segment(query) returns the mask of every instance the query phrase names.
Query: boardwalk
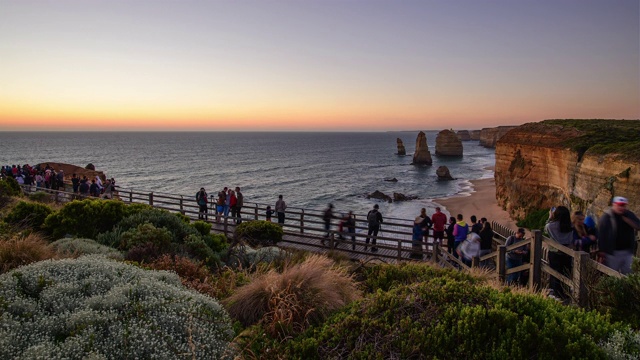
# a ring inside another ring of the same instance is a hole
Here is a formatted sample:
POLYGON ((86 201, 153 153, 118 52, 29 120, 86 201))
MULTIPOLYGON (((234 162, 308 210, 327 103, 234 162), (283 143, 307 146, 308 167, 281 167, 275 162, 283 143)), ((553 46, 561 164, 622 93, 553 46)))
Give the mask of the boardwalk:
MULTIPOLYGON (((442 266, 468 271, 470 268, 454 257, 444 248, 433 241, 430 232, 420 249, 412 247, 412 236, 413 220, 386 218, 376 239, 378 251, 372 253, 370 247, 365 251, 365 243, 367 227, 365 214, 356 214, 355 249, 352 249, 351 234, 338 233, 335 219, 328 239, 323 237, 325 233, 321 210, 306 209, 289 207, 286 213, 287 218, 283 227, 284 235, 282 241, 277 244, 281 247, 319 253, 333 252, 357 261, 380 261, 390 263, 409 261, 431 261, 442 266), (349 240, 339 240, 340 235, 349 240), (418 260, 412 256, 418 255, 418 260)), ((529 287, 542 288, 546 278, 553 276, 560 280, 569 290, 573 301, 580 303, 586 298, 587 272, 596 271, 601 275, 621 277, 622 275, 592 260, 587 253, 575 251, 542 236, 541 231, 534 231, 533 237, 508 247, 504 246, 506 237, 513 234, 512 230, 494 222, 494 252, 472 260, 472 267, 482 266, 489 269, 497 279, 503 282, 507 275, 524 270, 529 273, 529 287), (552 269, 548 264, 546 255, 550 248, 563 253, 572 258, 572 273, 562 274, 552 269), (531 249, 530 262, 511 269, 506 269, 505 258, 506 252, 526 245, 531 249)), ((119 189, 118 198, 127 203, 142 203, 173 212, 178 212, 195 220, 199 218, 198 207, 193 197, 119 189)), ((216 218, 211 208, 206 221, 212 224, 212 232, 221 233, 233 238, 236 219, 229 217, 216 218)), ((252 203, 245 203, 241 215, 243 221, 265 220, 266 204, 252 203)), ((77 196, 69 192, 48 190, 56 201, 62 202, 69 201, 77 196)), ((25 193, 35 191, 35 187, 23 186, 25 193)))

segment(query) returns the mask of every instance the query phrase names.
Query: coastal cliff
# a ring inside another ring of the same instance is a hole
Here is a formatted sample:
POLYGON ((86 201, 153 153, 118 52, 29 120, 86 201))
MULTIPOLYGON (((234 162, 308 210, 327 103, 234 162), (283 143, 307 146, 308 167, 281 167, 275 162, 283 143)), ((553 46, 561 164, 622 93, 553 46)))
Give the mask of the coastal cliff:
POLYGON ((480 142, 480 145, 489 148, 495 148, 498 140, 504 136, 507 132, 516 126, 498 126, 500 127, 488 128, 483 128, 480 132, 479 138, 480 142))
POLYGON ((598 216, 609 207, 612 196, 624 196, 630 199, 630 210, 640 213, 640 144, 640 120, 548 120, 538 123, 529 123, 511 130, 497 142, 495 158, 496 197, 499 205, 517 218, 523 218, 531 211, 562 205, 568 206, 573 211, 580 210, 590 212, 598 216))

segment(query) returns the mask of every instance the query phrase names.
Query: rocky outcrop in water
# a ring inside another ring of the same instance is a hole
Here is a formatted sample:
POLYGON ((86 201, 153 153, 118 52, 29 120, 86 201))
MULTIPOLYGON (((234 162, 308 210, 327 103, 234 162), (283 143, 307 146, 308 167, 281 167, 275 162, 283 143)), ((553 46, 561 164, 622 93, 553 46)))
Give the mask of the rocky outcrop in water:
POLYGON ((428 148, 426 136, 424 132, 420 131, 417 137, 416 142, 416 146, 413 158, 412 165, 432 165, 432 158, 428 148))
POLYGON ((516 128, 516 126, 498 126, 500 127, 488 128, 483 128, 480 132, 480 145, 489 148, 495 148, 498 140, 502 138, 509 130, 516 128))
POLYGON ((384 181, 389 182, 396 182, 398 181, 397 178, 393 177, 394 178, 385 178, 384 181))
POLYGON ((406 155, 406 151, 403 143, 401 139, 399 138, 397 138, 397 155, 406 155))
POLYGON ((471 139, 470 134, 468 130, 459 130, 458 132, 457 130, 457 135, 461 141, 470 141, 471 139))
POLYGON ((451 175, 449 169, 445 166, 439 166, 437 170, 436 171, 436 175, 438 176, 438 180, 441 181, 445 181, 454 180, 454 179, 451 175))
POLYGON ((463 155, 463 146, 461 141, 458 137, 453 131, 445 129, 439 132, 436 137, 435 154, 438 156, 456 156, 458 157, 463 155))
MULTIPOLYGON (((585 133, 571 126, 556 125, 563 122, 546 122, 526 124, 511 130, 496 143, 495 163, 496 196, 498 203, 516 218, 522 218, 531 211, 561 205, 569 206, 572 211, 589 211, 598 216, 609 207, 609 202, 613 196, 624 196, 630 199, 640 199, 640 163, 638 159, 616 151, 620 146, 609 146, 609 152, 595 148, 591 148, 585 152, 579 152, 566 145, 570 140, 579 138, 584 139, 585 133)), ((618 136, 623 133, 630 138, 626 143, 640 140, 640 124, 635 131, 630 131, 630 121, 625 122, 622 130, 607 129, 608 125, 605 120, 597 120, 596 124, 600 133, 614 133, 618 136)), ((637 214, 640 212, 640 201, 630 200, 629 208, 637 214)))
POLYGON ((470 132, 470 139, 475 141, 480 140, 480 136, 481 130, 473 130, 471 131, 470 132))
POLYGON ((419 198, 417 196, 409 195, 405 195, 401 193, 398 193, 394 192, 393 195, 393 200, 396 201, 407 201, 417 199, 419 198))
POLYGON ((389 196, 377 190, 372 193, 368 195, 367 194, 367 199, 371 199, 371 198, 375 199, 379 199, 390 203, 392 202, 392 198, 389 196))

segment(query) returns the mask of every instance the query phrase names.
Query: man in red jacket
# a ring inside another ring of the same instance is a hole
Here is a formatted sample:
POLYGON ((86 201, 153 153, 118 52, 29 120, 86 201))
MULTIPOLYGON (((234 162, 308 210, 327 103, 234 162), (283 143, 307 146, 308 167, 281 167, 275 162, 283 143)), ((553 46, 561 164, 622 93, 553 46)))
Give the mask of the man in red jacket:
POLYGON ((443 213, 441 211, 440 207, 436 207, 435 210, 436 212, 432 215, 431 219, 433 224, 433 234, 434 242, 439 240, 439 245, 442 246, 444 237, 445 227, 447 220, 447 216, 443 213))

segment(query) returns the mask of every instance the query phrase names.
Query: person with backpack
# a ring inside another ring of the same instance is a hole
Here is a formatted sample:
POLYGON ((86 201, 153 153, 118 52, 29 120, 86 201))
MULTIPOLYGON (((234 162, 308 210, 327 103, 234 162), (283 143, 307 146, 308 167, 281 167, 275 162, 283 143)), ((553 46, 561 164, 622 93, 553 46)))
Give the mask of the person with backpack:
POLYGON ((199 208, 198 218, 201 219, 207 219, 208 207, 208 200, 207 198, 208 196, 204 188, 202 187, 198 193, 197 191, 195 198, 199 208))
POLYGON ((370 252, 377 252, 378 250, 376 246, 376 238, 380 229, 380 226, 383 221, 382 215, 379 211, 379 207, 376 203, 371 211, 369 211, 367 215, 368 228, 368 232, 366 240, 365 251, 367 250, 367 247, 371 238, 372 247, 370 252))

